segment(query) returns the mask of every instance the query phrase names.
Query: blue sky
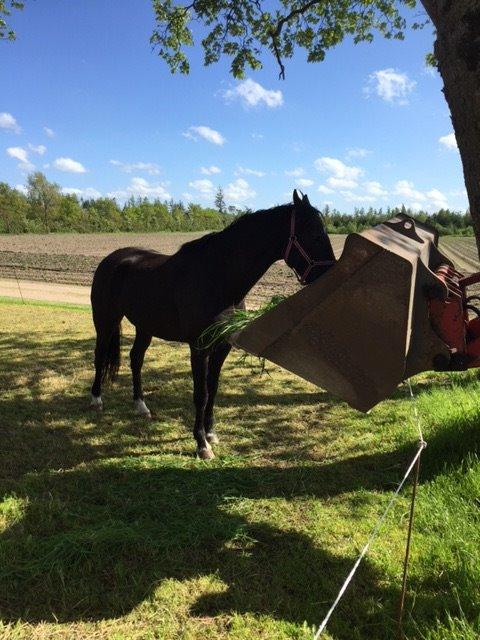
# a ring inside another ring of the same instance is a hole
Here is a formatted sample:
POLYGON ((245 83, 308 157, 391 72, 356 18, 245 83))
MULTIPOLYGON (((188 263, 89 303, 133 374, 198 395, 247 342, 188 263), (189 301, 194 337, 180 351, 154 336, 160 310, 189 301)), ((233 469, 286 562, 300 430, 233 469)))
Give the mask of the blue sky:
POLYGON ((224 189, 227 204, 257 209, 288 201, 295 186, 303 190, 319 208, 327 203, 349 213, 357 206, 409 206, 434 211, 444 206, 463 211, 467 206, 461 165, 440 77, 424 65, 425 54, 432 49, 433 36, 430 29, 409 33, 404 43, 376 39, 373 44, 354 45, 348 41, 330 52, 323 63, 307 64, 302 51, 287 64, 285 81, 280 81, 274 61, 266 56, 264 69, 239 82, 230 77, 228 60, 204 69, 200 48, 192 50, 190 76, 172 75, 148 44, 154 22, 150 0, 87 0, 77 3, 60 0, 31 2, 11 20, 19 36, 15 43, 0 42, 0 180, 22 189, 29 171, 39 170, 66 189, 85 197, 104 195, 123 200, 131 195, 189 200, 211 206, 218 185, 224 189))

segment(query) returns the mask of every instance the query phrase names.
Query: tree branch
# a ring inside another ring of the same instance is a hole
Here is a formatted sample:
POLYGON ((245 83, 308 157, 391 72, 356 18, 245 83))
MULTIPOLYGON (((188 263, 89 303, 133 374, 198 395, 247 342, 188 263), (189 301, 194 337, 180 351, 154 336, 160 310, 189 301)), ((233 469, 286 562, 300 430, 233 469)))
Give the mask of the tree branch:
POLYGON ((280 52, 278 48, 277 39, 277 37, 272 31, 271 36, 272 44, 274 51, 275 57, 277 61, 278 65, 280 69, 279 75, 279 79, 284 80, 285 78, 285 67, 282 61, 280 52))
POLYGON ((278 20, 275 28, 270 31, 270 35, 275 56, 280 70, 279 75, 279 79, 285 80, 285 69, 278 46, 278 38, 280 35, 284 24, 289 22, 293 18, 303 14, 315 5, 324 3, 324 0, 309 0, 311 1, 293 10, 287 15, 278 20))

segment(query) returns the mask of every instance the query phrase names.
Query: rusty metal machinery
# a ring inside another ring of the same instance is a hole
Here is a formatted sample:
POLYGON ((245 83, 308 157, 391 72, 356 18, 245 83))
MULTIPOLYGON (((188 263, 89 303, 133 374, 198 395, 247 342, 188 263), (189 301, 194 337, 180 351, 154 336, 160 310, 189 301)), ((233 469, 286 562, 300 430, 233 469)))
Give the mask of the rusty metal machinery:
POLYGON ((431 370, 456 370, 480 366, 480 313, 472 320, 468 313, 475 310, 475 296, 467 296, 467 287, 480 281, 480 273, 466 278, 455 270, 454 265, 438 249, 438 235, 435 230, 404 215, 400 215, 360 234, 350 234, 347 238, 342 256, 334 266, 317 280, 254 321, 232 340, 236 346, 271 361, 338 396, 356 409, 367 411, 391 394, 402 381, 419 372, 431 370))

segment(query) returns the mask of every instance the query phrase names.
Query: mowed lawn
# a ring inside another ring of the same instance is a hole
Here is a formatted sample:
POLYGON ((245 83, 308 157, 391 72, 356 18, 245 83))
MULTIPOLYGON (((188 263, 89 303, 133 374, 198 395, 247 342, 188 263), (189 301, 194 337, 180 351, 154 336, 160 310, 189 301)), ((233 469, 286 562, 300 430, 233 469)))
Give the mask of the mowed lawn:
MULTIPOLYGON (((88 310, 0 302, 0 490, 0 638, 10 640, 53 639, 256 639, 311 638, 414 454, 417 438, 411 405, 404 388, 365 417, 320 390, 270 364, 263 376, 255 361, 242 361, 237 351, 226 361, 217 406, 217 428, 221 440, 215 460, 207 464, 193 457, 191 387, 187 347, 155 341, 148 353, 144 370, 146 400, 156 416, 150 423, 132 414, 128 351, 132 341, 132 330, 124 323, 124 360, 118 384, 104 392, 105 411, 99 416, 88 411, 88 391, 92 376, 93 331, 88 310)), ((480 386, 476 371, 468 374, 421 376, 413 384, 428 446, 423 456, 404 627, 408 639, 472 640, 480 635, 480 386)), ((410 488, 400 498, 322 637, 341 640, 391 640, 395 635, 410 488)))

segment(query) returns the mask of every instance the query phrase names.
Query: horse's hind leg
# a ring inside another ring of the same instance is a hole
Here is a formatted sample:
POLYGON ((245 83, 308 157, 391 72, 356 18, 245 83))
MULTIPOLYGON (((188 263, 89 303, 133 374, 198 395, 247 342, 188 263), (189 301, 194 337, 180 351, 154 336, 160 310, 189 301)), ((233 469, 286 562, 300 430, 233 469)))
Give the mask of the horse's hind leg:
POLYGON ((120 320, 113 321, 100 324, 96 321, 97 336, 96 341, 94 361, 95 371, 95 376, 91 391, 91 408, 100 411, 104 408, 101 396, 101 391, 102 383, 108 375, 112 380, 115 378, 119 363, 120 333, 120 320))
POLYGON ((205 411, 208 399, 208 388, 207 384, 208 364, 209 356, 207 352, 197 349, 194 345, 190 345, 191 353, 191 362, 193 378, 194 394, 194 403, 196 411, 194 430, 193 433, 197 443, 197 454, 200 459, 207 460, 213 458, 214 454, 209 443, 206 438, 204 423, 205 411))
POLYGON ((151 419, 151 413, 144 401, 143 396, 141 376, 141 370, 143 365, 145 353, 151 342, 152 336, 142 331, 137 328, 134 343, 130 352, 130 358, 133 381, 133 396, 135 407, 135 412, 140 415, 151 419))
POLYGON ((208 397, 205 410, 204 423, 207 441, 211 444, 216 444, 220 441, 214 430, 214 420, 213 409, 219 381, 220 372, 225 360, 231 349, 231 345, 224 341, 216 346, 214 350, 210 355, 208 364, 207 385, 208 397))

